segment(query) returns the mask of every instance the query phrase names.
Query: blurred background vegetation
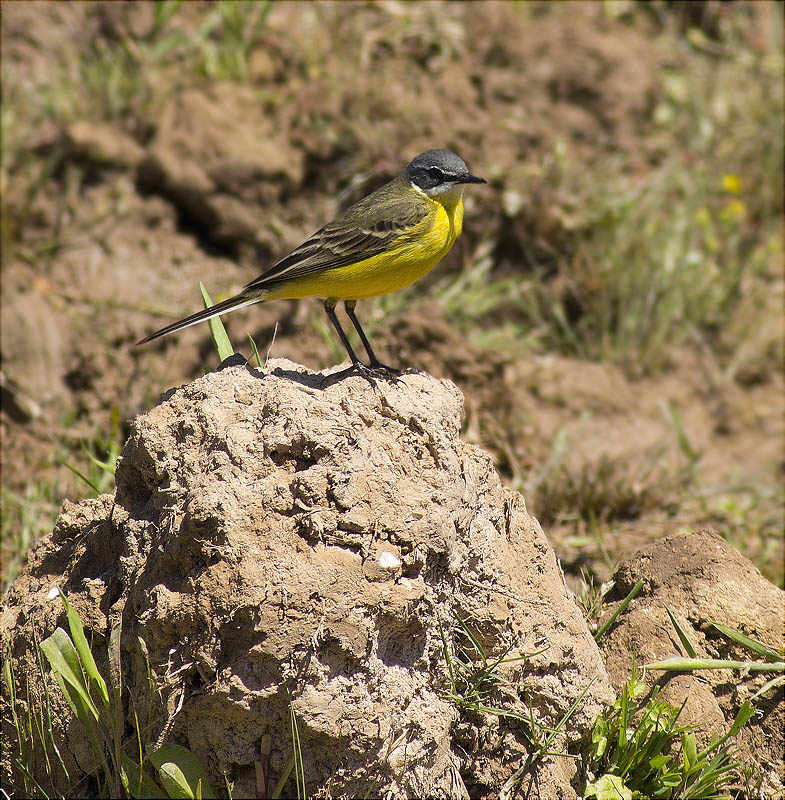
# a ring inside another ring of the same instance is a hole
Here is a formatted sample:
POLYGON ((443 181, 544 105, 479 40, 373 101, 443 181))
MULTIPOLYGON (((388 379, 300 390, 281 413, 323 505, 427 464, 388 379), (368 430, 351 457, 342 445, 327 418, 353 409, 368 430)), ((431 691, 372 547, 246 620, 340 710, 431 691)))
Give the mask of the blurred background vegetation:
MULTIPOLYGON (((31 544, 51 528, 61 501, 108 490, 129 419, 150 407, 160 393, 215 366, 207 325, 137 350, 132 342, 168 320, 200 307, 200 279, 217 300, 229 295, 342 208, 391 177, 417 152, 432 147, 452 147, 491 185, 468 197, 465 236, 456 251, 423 282, 360 307, 385 360, 413 365, 455 380, 466 395, 466 436, 492 451, 506 482, 519 489, 547 531, 573 584, 606 578, 615 562, 655 537, 710 525, 783 585, 783 5, 771 2, 435 3, 165 2, 156 3, 6 4, 2 16, 2 290, 3 584, 12 579, 31 544)), ((314 301, 255 306, 225 319, 236 344, 252 334, 260 350, 320 368, 344 358, 314 301)))

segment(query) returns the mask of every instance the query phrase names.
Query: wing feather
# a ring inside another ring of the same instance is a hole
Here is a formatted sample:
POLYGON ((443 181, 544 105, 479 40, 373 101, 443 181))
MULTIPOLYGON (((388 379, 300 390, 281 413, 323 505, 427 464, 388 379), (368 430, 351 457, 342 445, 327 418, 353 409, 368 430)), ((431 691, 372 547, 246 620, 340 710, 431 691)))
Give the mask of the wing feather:
POLYGON ((339 217, 319 230, 294 250, 245 287, 244 292, 271 288, 306 275, 347 266, 383 253, 394 241, 412 231, 430 212, 429 202, 416 197, 412 201, 409 187, 395 187, 393 181, 351 207, 339 217))

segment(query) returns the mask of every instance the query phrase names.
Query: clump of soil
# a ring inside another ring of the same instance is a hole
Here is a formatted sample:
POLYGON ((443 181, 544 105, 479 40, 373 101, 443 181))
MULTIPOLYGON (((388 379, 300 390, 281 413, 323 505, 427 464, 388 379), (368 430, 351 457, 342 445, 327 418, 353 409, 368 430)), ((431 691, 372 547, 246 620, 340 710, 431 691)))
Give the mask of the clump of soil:
MULTIPOLYGON (((704 530, 692 534, 665 538, 620 565, 614 577, 615 586, 602 618, 608 618, 639 579, 644 579, 644 588, 610 631, 599 640, 612 683, 618 688, 629 678, 631 658, 641 665, 676 655, 687 656, 667 613, 673 613, 699 657, 749 661, 759 658, 730 641, 712 626, 713 621, 737 630, 781 652, 785 646, 785 593, 766 580, 759 571, 714 531, 704 530)), ((704 670, 689 674, 647 672, 648 683, 662 686, 664 697, 677 707, 687 700, 679 722, 697 725, 700 746, 708 746, 712 737, 723 735, 744 701, 750 698, 771 676, 753 673, 743 680, 729 670, 704 670)), ((750 771, 749 786, 760 785, 758 797, 780 797, 785 787, 785 709, 781 689, 772 689, 754 701, 757 713, 738 735, 739 758, 750 771)))
MULTIPOLYGON (((509 716, 485 726, 481 713, 462 711, 450 693, 470 692, 470 686, 451 684, 446 657, 480 661, 478 652, 467 651, 463 624, 474 633, 489 659, 507 654, 490 685, 482 683, 482 702, 552 727, 585 689, 586 693, 554 749, 576 748, 611 693, 600 654, 568 590, 547 539, 518 494, 502 487, 489 454, 460 440, 464 399, 453 384, 416 372, 391 381, 310 372, 287 360, 271 360, 264 370, 231 366, 168 393, 160 404, 134 421, 118 467, 114 494, 65 506, 53 533, 38 545, 8 594, 2 625, 20 682, 37 673, 35 644, 61 621, 59 602, 46 599, 58 585, 81 615, 95 648, 121 624, 124 682, 152 742, 168 722, 165 710, 149 700, 148 662, 173 710, 171 736, 187 745, 205 763, 216 787, 233 780, 237 797, 259 792, 255 768, 263 738, 268 744, 267 775, 280 776, 292 750, 289 704, 297 717, 309 795, 328 791, 332 796, 467 797, 498 791, 532 752, 528 728, 509 716)), ((55 736, 71 775, 45 775, 43 759, 31 759, 37 780, 66 795, 93 763, 72 715, 52 685, 55 736)), ((519 779, 543 797, 575 794, 576 766, 572 758, 535 760, 519 779)), ((37 702, 42 688, 38 679, 29 681, 37 702)), ((19 779, 4 762, 8 783, 19 779)))

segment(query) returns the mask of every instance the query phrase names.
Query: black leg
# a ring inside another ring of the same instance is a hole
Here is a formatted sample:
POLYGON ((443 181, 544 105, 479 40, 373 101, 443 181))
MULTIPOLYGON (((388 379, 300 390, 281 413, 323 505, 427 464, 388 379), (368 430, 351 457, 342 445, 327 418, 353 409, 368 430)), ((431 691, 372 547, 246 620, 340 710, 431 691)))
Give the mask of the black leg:
POLYGON ((377 358, 363 329, 355 313, 356 301, 344 301, 346 312, 358 333, 370 360, 370 365, 371 369, 380 370, 392 373, 400 372, 394 368, 384 364, 377 358))
POLYGON ((325 311, 333 326, 337 332, 351 360, 353 367, 363 366, 357 357, 352 348, 344 331, 343 330, 335 313, 335 306, 337 301, 330 299, 325 299, 323 303, 325 311))

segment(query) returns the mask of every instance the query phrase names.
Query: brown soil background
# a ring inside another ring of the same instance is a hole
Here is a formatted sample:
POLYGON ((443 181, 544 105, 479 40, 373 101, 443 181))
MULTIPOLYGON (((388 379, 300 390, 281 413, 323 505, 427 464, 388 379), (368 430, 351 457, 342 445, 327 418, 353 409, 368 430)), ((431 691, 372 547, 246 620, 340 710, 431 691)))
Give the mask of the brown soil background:
MULTIPOLYGON (((564 308, 601 289, 581 272, 583 242, 593 234, 581 206, 601 185, 621 177, 644 186, 674 154, 689 172, 696 158, 690 141, 661 121, 661 110, 675 91, 671 78, 723 63, 728 30, 756 57, 781 57, 780 14, 772 4, 696 4, 692 10, 657 3, 642 13, 622 4, 612 13, 599 4, 273 4, 254 38, 235 47, 155 50, 166 34, 192 43, 216 5, 185 3, 158 33, 152 4, 3 4, 4 119, 2 312, 4 573, 12 573, 29 541, 50 528, 61 499, 85 496, 87 487, 63 465, 91 470, 84 448, 103 458, 127 435, 129 420, 152 404, 159 394, 214 367, 215 358, 205 325, 140 349, 132 344, 146 332, 199 306, 199 280, 220 300, 346 205, 391 176, 416 152, 441 145, 455 149, 491 184, 468 197, 464 240, 434 273, 404 297, 363 304, 381 357, 454 379, 467 397, 466 437, 492 451, 504 479, 523 492, 575 584, 583 567, 604 580, 615 562, 657 537, 711 523, 776 582, 782 585, 783 378, 781 356, 782 247, 772 244, 764 284, 741 285, 738 301, 716 328, 662 344, 655 362, 590 358, 555 346, 535 328, 519 339, 508 336, 508 323, 522 320, 513 300, 467 314, 476 297, 469 289, 448 300, 444 290, 485 257, 490 265, 485 282, 510 281, 534 292, 542 280, 564 308), (675 410, 689 442, 680 441, 668 409, 675 410)), ((225 321, 235 344, 247 353, 246 332, 267 352, 319 368, 342 359, 315 301, 243 309, 225 321)), ((750 241, 762 238, 765 220, 750 211, 743 226, 750 241)), ((756 186, 757 174, 741 174, 746 187, 756 186)))

